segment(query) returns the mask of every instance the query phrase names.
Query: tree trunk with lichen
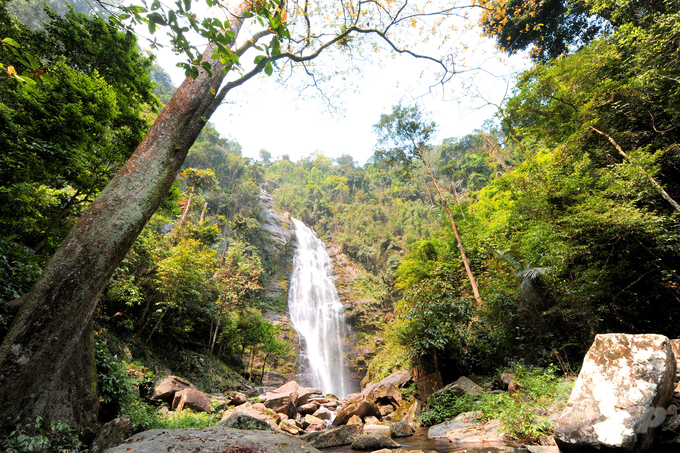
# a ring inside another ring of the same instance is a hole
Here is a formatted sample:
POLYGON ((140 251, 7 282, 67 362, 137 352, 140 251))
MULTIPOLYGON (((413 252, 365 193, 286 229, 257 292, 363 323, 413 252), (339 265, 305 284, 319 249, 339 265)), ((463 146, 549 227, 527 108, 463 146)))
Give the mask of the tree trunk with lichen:
MULTIPOLYGON (((202 69, 197 79, 187 78, 160 114, 144 139, 127 163, 90 206, 54 255, 31 290, 21 298, 21 306, 0 348, 0 433, 13 429, 17 421, 35 420, 39 416, 48 421, 58 420, 84 427, 96 426, 99 403, 93 339, 93 316, 98 300, 110 278, 150 218, 165 198, 189 150, 214 109, 215 96, 225 76, 222 63, 209 59, 215 50, 210 46, 203 57, 212 64, 212 78, 202 69)), ((242 22, 234 18, 231 28, 237 35, 242 22)))

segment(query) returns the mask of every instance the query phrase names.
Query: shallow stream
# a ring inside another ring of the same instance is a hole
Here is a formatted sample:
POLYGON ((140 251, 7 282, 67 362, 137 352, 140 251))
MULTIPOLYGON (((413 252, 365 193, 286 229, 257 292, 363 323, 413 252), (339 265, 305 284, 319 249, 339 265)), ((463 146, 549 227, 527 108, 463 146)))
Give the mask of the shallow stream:
MULTIPOLYGON (((439 453, 459 452, 482 453, 495 453, 528 452, 523 448, 514 448, 502 443, 477 443, 455 444, 450 442, 446 439, 432 440, 427 437, 427 432, 428 428, 418 428, 413 436, 395 439, 393 440, 402 445, 403 450, 412 450, 435 451, 439 453)), ((328 448, 321 450, 327 453, 365 453, 353 449, 349 445, 345 446, 328 448)))

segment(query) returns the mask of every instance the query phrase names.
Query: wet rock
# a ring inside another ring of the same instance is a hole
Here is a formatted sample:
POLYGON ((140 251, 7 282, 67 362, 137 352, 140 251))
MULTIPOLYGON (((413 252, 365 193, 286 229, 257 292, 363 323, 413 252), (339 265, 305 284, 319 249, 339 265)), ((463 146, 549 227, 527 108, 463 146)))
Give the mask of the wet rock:
POLYGON ((388 438, 391 434, 390 426, 384 425, 373 424, 371 425, 364 425, 363 430, 364 434, 381 435, 388 436, 388 438))
POLYGON ((349 419, 354 415, 361 417, 362 419, 368 416, 380 417, 380 412, 377 406, 373 402, 366 400, 359 401, 352 401, 338 411, 332 425, 338 426, 346 424, 349 419))
POLYGON ((583 367, 575 384, 566 408, 557 423, 555 439, 561 451, 565 452, 595 450, 643 452, 651 448, 655 429, 660 425, 665 417, 665 409, 672 396, 676 364, 669 339, 660 335, 642 335, 608 334, 597 335, 584 360, 583 367))
POLYGON ((175 394, 172 405, 173 410, 180 411, 186 409, 190 409, 196 412, 204 412, 211 413, 210 406, 211 402, 207 395, 198 390, 192 389, 186 389, 176 392, 175 394))
POLYGON ((404 419, 400 421, 391 425, 390 426, 390 433, 392 438, 406 437, 413 436, 414 432, 413 428, 409 424, 407 420, 404 419))
POLYGON ((231 447, 238 447, 239 451, 243 451, 275 453, 320 453, 317 449, 298 439, 286 434, 276 434, 269 431, 252 431, 232 429, 219 426, 213 426, 208 428, 200 429, 152 430, 137 434, 127 440, 119 446, 106 450, 106 453, 133 453, 204 452, 216 451, 220 452, 227 451, 231 447))
POLYGON ((368 416, 364 418, 364 423, 367 425, 375 425, 380 424, 380 420, 376 417, 372 416, 368 416))
POLYGON ((92 452, 100 452, 119 444, 124 441, 127 434, 132 427, 131 424, 131 420, 129 416, 122 416, 107 423, 103 426, 91 447, 92 452))
POLYGON ((361 425, 346 425, 330 429, 320 432, 311 433, 303 435, 300 439, 304 440, 316 448, 325 448, 343 445, 349 445, 358 437, 362 435, 363 431, 361 425))
POLYGON ((167 376, 157 383, 154 389, 151 399, 159 399, 171 403, 176 392, 187 389, 193 389, 198 390, 196 386, 195 386, 185 379, 175 376, 167 376))
POLYGON ((331 417, 331 413, 327 408, 323 407, 321 407, 315 411, 312 415, 320 419, 325 420, 331 420, 332 416, 331 417))
POLYGON ((312 414, 320 407, 315 402, 311 402, 298 407, 297 408, 297 412, 301 414, 301 415, 312 414))
POLYGON ((225 420, 224 417, 220 423, 223 427, 245 430, 271 430, 271 426, 265 421, 245 413, 233 412, 225 420))
POLYGON ((376 434, 369 434, 367 435, 359 436, 352 442, 351 447, 352 449, 357 450, 371 451, 385 448, 387 449, 398 448, 402 446, 387 436, 376 434))

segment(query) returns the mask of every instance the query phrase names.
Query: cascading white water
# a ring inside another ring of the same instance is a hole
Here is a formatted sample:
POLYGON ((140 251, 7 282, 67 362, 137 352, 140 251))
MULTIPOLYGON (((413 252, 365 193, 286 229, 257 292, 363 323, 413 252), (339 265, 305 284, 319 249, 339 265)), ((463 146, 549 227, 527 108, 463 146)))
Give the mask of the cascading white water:
POLYGON ((344 369, 341 338, 345 328, 344 314, 335 285, 331 279, 332 264, 324 244, 313 231, 297 219, 293 219, 293 227, 297 241, 297 246, 294 258, 294 270, 290 280, 288 301, 290 317, 294 328, 305 340, 306 348, 306 357, 310 370, 307 385, 319 387, 325 392, 330 392, 341 398, 348 393, 344 369))

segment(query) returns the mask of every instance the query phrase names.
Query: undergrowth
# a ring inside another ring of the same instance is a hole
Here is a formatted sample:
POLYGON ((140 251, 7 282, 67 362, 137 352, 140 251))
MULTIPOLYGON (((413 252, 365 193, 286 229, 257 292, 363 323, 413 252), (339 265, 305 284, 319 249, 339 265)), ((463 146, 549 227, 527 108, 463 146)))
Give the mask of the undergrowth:
POLYGON ((442 392, 428 401, 429 410, 422 414, 422 421, 429 426, 451 420, 463 412, 480 411, 482 420, 500 419, 500 429, 510 439, 528 443, 535 442, 554 433, 554 423, 547 418, 547 414, 562 410, 566 404, 573 384, 571 380, 558 377, 554 366, 544 368, 532 368, 516 365, 513 370, 516 374, 515 380, 522 390, 512 396, 505 392, 497 394, 486 393, 478 394, 465 394, 459 397, 449 390, 442 392))

